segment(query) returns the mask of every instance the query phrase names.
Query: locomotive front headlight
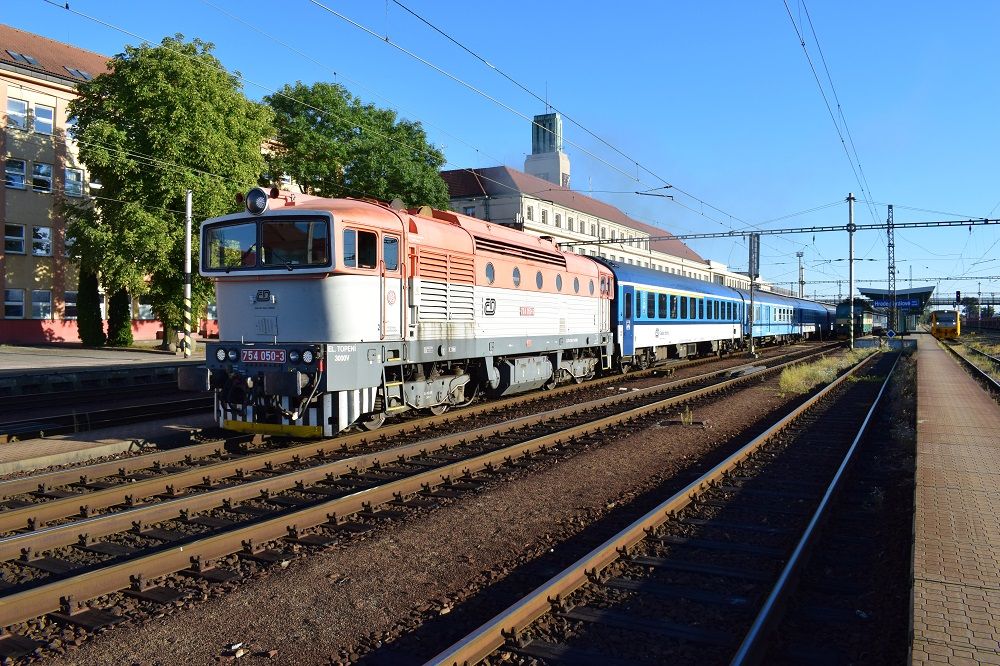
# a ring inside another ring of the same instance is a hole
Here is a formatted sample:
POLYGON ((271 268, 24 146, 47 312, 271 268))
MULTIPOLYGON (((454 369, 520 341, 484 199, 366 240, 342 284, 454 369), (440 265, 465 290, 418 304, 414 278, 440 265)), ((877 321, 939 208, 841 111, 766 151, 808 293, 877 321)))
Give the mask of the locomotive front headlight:
POLYGON ((221 362, 225 361, 226 357, 226 349, 219 347, 215 354, 218 361, 221 362))
POLYGON ((310 350, 304 350, 301 357, 303 362, 308 364, 313 362, 314 358, 314 353, 310 350))
POLYGON ((268 194, 261 188, 257 187, 250 190, 246 197, 246 209, 252 214, 259 215, 266 211, 268 207, 268 194))
POLYGON ((238 353, 236 349, 230 349, 228 352, 228 357, 230 361, 236 361, 238 357, 238 353))
POLYGON ((293 350, 288 352, 288 358, 291 363, 298 363, 300 359, 300 354, 298 350, 293 350))

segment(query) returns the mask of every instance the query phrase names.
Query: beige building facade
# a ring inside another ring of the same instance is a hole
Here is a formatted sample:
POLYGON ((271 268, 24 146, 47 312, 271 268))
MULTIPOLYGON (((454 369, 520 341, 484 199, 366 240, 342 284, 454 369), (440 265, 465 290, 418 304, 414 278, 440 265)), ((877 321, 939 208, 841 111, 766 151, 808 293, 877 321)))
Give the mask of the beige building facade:
POLYGON ((5 298, 0 316, 0 342, 76 341, 76 292, 77 276, 74 263, 67 258, 66 225, 57 205, 60 199, 82 199, 90 194, 87 174, 77 157, 77 147, 72 138, 68 106, 76 94, 76 85, 106 70, 107 57, 9 27, 0 25, 0 108, 4 112, 0 129, 0 165, 6 178, 0 197, 4 241, 0 257, 0 290, 5 298))

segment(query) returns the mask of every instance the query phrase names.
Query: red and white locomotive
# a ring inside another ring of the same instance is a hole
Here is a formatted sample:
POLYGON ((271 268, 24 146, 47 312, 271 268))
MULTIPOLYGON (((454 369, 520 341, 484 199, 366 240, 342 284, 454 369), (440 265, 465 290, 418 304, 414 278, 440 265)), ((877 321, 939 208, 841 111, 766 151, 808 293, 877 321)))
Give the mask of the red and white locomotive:
POLYGON ((610 311, 614 276, 609 268, 581 256, 560 251, 552 241, 451 212, 426 208, 409 211, 359 200, 280 196, 258 188, 247 194, 246 212, 207 220, 201 226, 200 274, 215 279, 220 341, 207 343, 207 367, 185 369, 178 379, 183 389, 215 390, 218 424, 226 429, 305 436, 331 436, 355 424, 376 429, 391 415, 411 410, 437 412, 472 401, 479 394, 505 395, 582 379, 611 367, 613 351, 610 311))

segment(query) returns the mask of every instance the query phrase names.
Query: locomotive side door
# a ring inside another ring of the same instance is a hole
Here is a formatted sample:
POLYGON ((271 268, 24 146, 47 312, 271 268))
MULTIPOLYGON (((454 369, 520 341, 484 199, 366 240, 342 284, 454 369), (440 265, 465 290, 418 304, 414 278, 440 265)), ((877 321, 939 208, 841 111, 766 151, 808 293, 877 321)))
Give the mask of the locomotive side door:
POLYGON ((622 310, 621 314, 622 328, 622 354, 626 356, 630 356, 634 354, 634 329, 633 325, 634 313, 634 287, 622 285, 622 310))
POLYGON ((380 330, 382 339, 398 340, 402 338, 402 309, 405 305, 405 300, 402 296, 402 271, 403 263, 401 239, 399 235, 383 233, 382 261, 380 266, 381 316, 381 323, 380 330))

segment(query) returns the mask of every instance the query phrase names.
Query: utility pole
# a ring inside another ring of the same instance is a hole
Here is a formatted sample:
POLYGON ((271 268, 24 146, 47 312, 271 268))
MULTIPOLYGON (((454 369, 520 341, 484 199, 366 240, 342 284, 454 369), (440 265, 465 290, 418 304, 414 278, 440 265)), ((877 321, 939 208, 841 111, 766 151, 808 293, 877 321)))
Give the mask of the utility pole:
POLYGON ((854 199, 852 191, 847 198, 849 206, 849 221, 847 226, 847 230, 849 234, 849 288, 848 299, 850 303, 849 345, 849 349, 854 350, 854 299, 853 295, 854 289, 854 234, 856 230, 856 226, 854 222, 854 199))
POLYGON ((799 281, 798 298, 804 298, 805 292, 805 283, 802 259, 805 252, 799 251, 795 253, 798 260, 798 279, 799 281))
POLYGON ((183 353, 184 358, 190 358, 192 350, 191 332, 192 328, 191 297, 191 255, 192 241, 191 237, 192 229, 192 190, 188 189, 186 193, 185 243, 184 266, 184 297, 183 301, 184 307, 183 318, 184 326, 183 353))
POLYGON ((888 280, 889 302, 890 307, 888 319, 888 326, 890 331, 895 331, 897 327, 896 321, 897 317, 896 286, 896 268, 894 254, 894 236, 893 205, 888 204, 887 223, 888 271, 888 280))
POLYGON ((755 233, 749 235, 749 255, 750 301, 748 315, 750 341, 749 342, 749 354, 752 359, 756 357, 754 338, 754 325, 755 303, 754 292, 755 282, 759 274, 760 235, 755 233))

